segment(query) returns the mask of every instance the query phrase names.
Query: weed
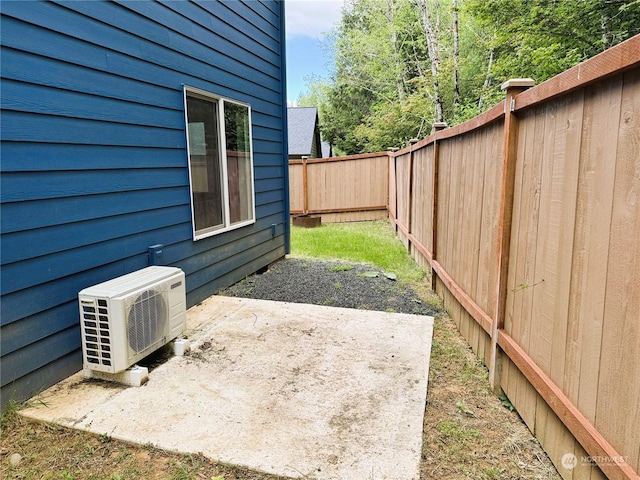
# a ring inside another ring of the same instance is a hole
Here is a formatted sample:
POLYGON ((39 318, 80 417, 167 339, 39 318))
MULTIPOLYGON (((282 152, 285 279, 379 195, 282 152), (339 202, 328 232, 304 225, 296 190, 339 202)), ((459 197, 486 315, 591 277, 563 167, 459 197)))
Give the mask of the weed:
POLYGON ((460 374, 461 379, 464 383, 475 382, 480 382, 481 385, 486 385, 482 382, 488 382, 488 370, 484 366, 480 360, 475 357, 471 361, 467 360, 462 366, 462 370, 460 374))
POLYGON ((373 271, 366 271, 368 272, 360 273, 358 275, 359 277, 366 278, 376 278, 380 276, 379 272, 373 271))
POLYGON ((480 434, 479 430, 470 428, 450 420, 441 420, 436 426, 436 428, 442 435, 447 437, 451 440, 461 443, 465 443, 471 439, 478 437, 480 434))
POLYGON ((475 415, 472 410, 469 409, 462 401, 458 401, 456 404, 459 410, 467 415, 472 416, 474 417, 475 415))
POLYGON ((21 407, 18 403, 13 400, 9 400, 9 401, 2 412, 0 419, 0 433, 3 433, 6 429, 10 428, 14 425, 17 418, 17 412, 21 407))
POLYGON ((334 272, 349 271, 353 269, 353 265, 344 264, 340 265, 333 266, 328 268, 329 271, 334 272))
POLYGON ((189 469, 183 466, 178 466, 176 470, 171 477, 171 480, 192 480, 193 477, 189 474, 189 469))
POLYGON ((498 396, 498 397, 501 402, 502 406, 510 410, 510 411, 514 411, 515 407, 514 406, 506 396, 506 395, 503 394, 498 396))
POLYGON ((95 451, 95 448, 90 444, 86 444, 85 447, 85 456, 89 457, 94 455, 95 451))
POLYGON ((340 289, 342 288, 342 284, 339 282, 335 282, 334 285, 335 289, 339 290, 340 289))
POLYGON ((522 290, 534 287, 544 282, 544 279, 541 280, 532 284, 528 284, 524 283, 523 284, 519 284, 516 288, 512 289, 512 293, 515 293, 521 290, 522 290))
POLYGON ((499 479, 505 471, 501 467, 491 466, 486 468, 485 467, 484 472, 485 476, 489 479, 499 479))

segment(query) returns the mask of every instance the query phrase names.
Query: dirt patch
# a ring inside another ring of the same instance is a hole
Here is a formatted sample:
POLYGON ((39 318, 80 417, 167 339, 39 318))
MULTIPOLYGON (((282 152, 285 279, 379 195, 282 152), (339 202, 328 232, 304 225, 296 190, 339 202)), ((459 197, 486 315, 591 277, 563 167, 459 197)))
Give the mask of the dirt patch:
POLYGON ((141 446, 133 445, 111 439, 107 433, 98 436, 28 420, 12 412, 3 415, 2 446, 0 450, 0 469, 2 479, 125 480, 205 479, 210 480, 281 480, 285 478, 252 471, 242 468, 212 462, 201 455, 183 455, 167 452, 150 445, 141 446), (17 453, 21 458, 13 466, 10 458, 17 453))

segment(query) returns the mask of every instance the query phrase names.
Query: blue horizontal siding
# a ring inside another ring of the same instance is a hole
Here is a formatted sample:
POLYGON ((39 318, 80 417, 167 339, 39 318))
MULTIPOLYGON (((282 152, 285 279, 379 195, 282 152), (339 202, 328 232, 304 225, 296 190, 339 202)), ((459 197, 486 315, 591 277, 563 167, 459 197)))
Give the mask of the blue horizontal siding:
MULTIPOLYGON (((101 49, 104 57, 104 48, 158 66, 180 72, 187 72, 204 79, 217 75, 223 78, 220 83, 237 82, 242 89, 259 87, 273 91, 272 98, 277 101, 279 85, 279 80, 250 66, 250 58, 245 64, 217 51, 215 66, 210 64, 206 58, 195 58, 182 52, 187 47, 182 45, 176 50, 171 49, 173 43, 180 43, 179 37, 173 32, 150 21, 146 22, 142 30, 138 30, 136 35, 95 20, 50 3, 31 11, 26 16, 22 13, 25 9, 15 8, 15 2, 8 2, 8 9, 3 5, 4 13, 28 22, 42 28, 42 32, 65 32, 64 42, 73 45, 73 38, 81 39, 83 43, 90 43, 101 49), (142 34, 152 36, 155 32, 163 38, 152 37, 154 41, 138 36, 142 34)), ((94 5, 88 2, 78 2, 70 5, 85 5, 93 10, 103 8, 117 8, 115 4, 99 2, 94 5)), ((7 37, 6 41, 8 46, 23 43, 12 35, 13 29, 3 26, 3 36, 7 37)), ((52 53, 51 48, 59 48, 56 44, 37 50, 52 53)), ((108 54, 104 61, 111 62, 108 54)), ((197 50, 194 55, 202 55, 197 50)), ((13 25, 7 21, 8 27, 13 25)), ((190 47, 196 49, 196 44, 190 47)))
POLYGON ((63 171, 12 172, 3 175, 0 181, 0 201, 5 202, 22 201, 63 197, 91 195, 122 191, 122 192, 148 188, 162 188, 188 185, 188 169, 184 168, 163 168, 155 169, 135 168, 119 170, 63 171))
MULTIPOLYGON (((257 31, 266 33, 271 37, 274 42, 278 42, 277 29, 278 22, 275 16, 271 16, 272 23, 264 17, 271 12, 262 5, 255 1, 245 2, 230 2, 226 1, 222 4, 231 12, 233 12, 233 16, 229 17, 240 29, 247 31, 257 31), (256 9, 260 8, 260 12, 256 9)), ((209 12, 214 11, 214 6, 203 2, 200 5, 209 12)))
POLYGON ((221 289, 227 286, 242 280, 248 275, 253 273, 265 266, 283 257, 286 252, 283 244, 284 239, 280 236, 280 242, 278 247, 274 250, 262 252, 262 256, 251 261, 237 268, 222 276, 217 277, 211 282, 191 290, 190 299, 195 304, 199 303, 217 292, 221 289))
POLYGON ((268 191, 260 192, 256 194, 256 198, 255 200, 256 206, 259 206, 275 202, 283 202, 283 195, 281 187, 280 189, 276 189, 268 191))
POLYGON ((187 164, 186 150, 180 149, 145 148, 146 147, 112 145, 96 149, 94 145, 11 142, 4 142, 2 153, 2 172, 25 172, 79 170, 111 170, 133 168, 160 168, 165 167, 186 168, 187 164))
MULTIPOLYGON (((142 58, 106 49, 100 45, 88 44, 80 39, 60 35, 50 30, 33 26, 20 20, 8 18, 2 24, 2 40, 4 45, 22 52, 61 60, 68 63, 106 72, 115 75, 161 86, 179 86, 183 83, 249 103, 254 107, 277 116, 279 100, 279 94, 270 89, 265 89, 252 80, 243 79, 220 69, 217 65, 204 65, 195 71, 171 69, 142 58), (24 29, 35 30, 26 39, 21 33, 24 29)), ((173 57, 167 50, 164 57, 173 57)))
MULTIPOLYGON (((62 278, 55 278, 50 281, 36 284, 3 296, 0 318, 3 325, 38 313, 46 309, 75 299, 78 291, 88 286, 123 274, 129 271, 121 261, 117 261, 104 265, 94 265, 92 269, 66 275, 62 278)), ((259 218, 254 226, 235 230, 194 243, 189 239, 180 240, 178 236, 167 242, 165 237, 163 259, 165 264, 176 265, 183 269, 187 275, 191 273, 189 258, 213 252, 213 259, 222 258, 222 251, 217 250, 226 245, 232 245, 236 253, 243 250, 245 242, 252 242, 248 237, 257 233, 267 240, 271 237, 271 224, 283 224, 282 209, 284 205, 275 203, 265 205, 264 215, 259 218)), ((143 268, 146 253, 134 248, 134 262, 139 262, 143 268)), ((279 228, 277 233, 281 233, 279 228)))
POLYGON ((7 234, 2 235, 2 261, 5 265, 23 260, 79 248, 88 245, 104 242, 110 239, 129 237, 142 232, 156 230, 164 227, 182 223, 191 216, 190 205, 179 205, 149 210, 142 210, 112 217, 102 217, 75 223, 70 223, 7 234))
POLYGON ((10 48, 2 48, 2 55, 3 62, 2 69, 2 78, 73 91, 100 97, 112 98, 160 107, 182 110, 183 106, 183 100, 181 95, 177 95, 175 88, 155 85, 148 82, 133 79, 129 77, 119 76, 107 71, 90 69, 85 65, 79 65, 56 59, 33 54, 10 48))
MULTIPOLYGON (((145 104, 138 104, 128 101, 96 96, 92 94, 81 93, 60 89, 54 90, 50 87, 46 87, 22 82, 3 80, 1 84, 0 97, 3 109, 28 113, 40 113, 44 114, 107 122, 136 125, 168 128, 172 129, 184 122, 184 115, 183 110, 161 108, 145 104)), ((173 92, 172 96, 182 99, 178 92, 173 92)))
MULTIPOLYGON (((118 192, 110 192, 103 194, 94 194, 87 196, 56 198, 8 203, 2 204, 1 229, 3 234, 70 223, 130 213, 133 205, 139 211, 150 210, 190 203, 188 185, 178 187, 118 192)), ((6 157, 3 153, 3 166, 6 157)))
MULTIPOLYGON (((198 26, 192 28, 193 38, 199 41, 205 45, 209 45, 213 39, 221 37, 242 48, 259 59, 270 62, 274 66, 279 67, 280 59, 280 53, 273 47, 274 39, 266 33, 247 26, 247 21, 241 16, 236 15, 233 19, 233 24, 228 23, 231 19, 225 20, 214 12, 208 11, 200 4, 189 2, 178 2, 170 1, 162 3, 168 8, 185 17, 185 21, 188 25, 188 18, 194 19, 198 26), (210 21, 204 21, 200 19, 207 19, 210 21)), ((139 12, 144 5, 139 3, 127 3, 125 7, 134 9, 139 12)), ((179 26, 176 22, 179 31, 182 31, 179 26)))
POLYGON ((41 391, 44 385, 55 383, 67 377, 77 371, 77 365, 82 362, 82 354, 79 349, 56 359, 20 378, 20 380, 2 387, 2 401, 4 406, 10 398, 19 399, 25 399, 41 391))
POLYGON ((185 149, 186 145, 184 130, 152 127, 101 121, 62 117, 51 115, 28 113, 3 110, 1 119, 2 123, 2 129, 0 135, 1 141, 12 141, 58 143, 101 145, 138 146, 185 149))
MULTIPOLYGON (((272 39, 252 29, 252 36, 240 32, 215 16, 205 16, 210 22, 206 28, 197 22, 192 22, 189 18, 198 19, 204 12, 197 4, 186 2, 173 2, 164 4, 165 9, 158 8, 145 2, 129 2, 121 5, 130 10, 129 14, 130 18, 138 18, 143 14, 157 23, 142 31, 141 35, 150 40, 149 33, 157 29, 165 29, 164 25, 172 25, 169 40, 172 48, 176 50, 196 58, 206 57, 207 53, 212 47, 228 57, 240 57, 245 66, 253 65, 262 72, 267 73, 277 80, 279 75, 279 54, 266 47, 273 43, 272 39), (234 51, 233 56, 226 52, 234 51), (183 32, 189 32, 188 36, 183 32)), ((126 20, 126 15, 119 11, 115 17, 110 18, 108 23, 122 29, 122 22, 126 20)), ((71 8, 76 9, 82 5, 70 4, 71 8)), ((85 13, 89 9, 83 8, 85 13)))
POLYGON ((283 168, 280 166, 260 166, 255 169, 255 173, 254 175, 256 180, 270 179, 275 178, 277 179, 282 178, 283 172, 283 168))
POLYGON ((273 190, 277 187, 278 183, 278 179, 274 178, 269 178, 265 179, 255 179, 255 187, 257 192, 269 191, 273 190))
MULTIPOLYGON (((266 142, 258 139, 254 139, 254 160, 257 153, 258 154, 281 154, 281 147, 277 142, 271 141, 266 142)), ((258 163, 261 164, 261 162, 258 163)))
MULTIPOLYGON (((69 302, 77 302, 77 292, 87 287, 132 271, 125 268, 126 259, 122 259, 112 263, 83 271, 51 282, 37 284, 10 294, 3 295, 0 305, 0 325, 4 326, 38 314, 49 315, 45 312, 55 312, 57 308, 69 302)), ((56 324, 61 322, 62 318, 52 313, 49 318, 52 323, 56 324)), ((2 341, 3 345, 10 340, 3 336, 2 341)), ((74 320, 78 321, 77 312, 73 313, 74 320)))
MULTIPOLYGON (((260 266, 245 274, 253 273, 259 268, 268 264, 258 260, 271 251, 282 249, 282 254, 280 258, 284 255, 284 247, 281 237, 275 237, 273 241, 260 243, 242 252, 242 254, 237 256, 230 256, 213 264, 199 263, 205 266, 190 274, 188 281, 190 290, 196 290, 203 287, 210 287, 220 277, 226 276, 238 270, 242 271, 246 264, 246 258, 253 258, 260 266)), ((242 279, 244 275, 234 278, 234 282, 242 279)), ((219 289, 212 291, 209 295, 216 294, 219 289)))
POLYGON ((287 229, 284 68, 281 2, 95 2, 2 2, 0 49, 2 57, 1 102, 2 175, 0 179, 1 225, 0 322, 2 403, 13 397, 22 399, 70 374, 81 366, 77 292, 86 287, 147 266, 149 244, 164 244, 162 262, 185 270, 189 307, 285 254, 287 229), (182 86, 189 85, 252 105, 256 223, 194 242, 192 232, 182 86))
POLYGON ((97 244, 86 245, 67 251, 62 255, 53 254, 33 257, 23 261, 4 265, 0 274, 1 294, 11 293, 34 285, 65 277, 86 269, 93 268, 116 261, 121 258, 133 256, 141 252, 147 253, 147 247, 158 243, 163 244, 171 242, 175 238, 190 238, 192 234, 189 218, 183 218, 184 223, 161 229, 146 231, 128 236, 124 238, 112 238, 97 244))
MULTIPOLYGON (((83 66, 10 48, 2 48, 3 65, 2 74, 4 79, 67 90, 101 97, 117 99, 143 105, 149 105, 183 112, 183 99, 181 91, 165 86, 159 86, 149 82, 157 81, 157 78, 135 80, 130 77, 117 76, 112 72, 89 69, 83 66)), ((263 127, 268 132, 264 138, 277 138, 279 130, 273 126, 281 116, 277 106, 259 99, 251 99, 250 103, 254 109, 252 120, 256 127, 254 135, 260 138, 263 127)))
POLYGON ((62 330, 78 326, 78 305, 75 299, 70 299, 67 302, 42 312, 33 315, 27 316, 18 321, 4 323, 2 332, 6 339, 3 343, 3 348, 2 353, 5 355, 22 348, 29 344, 36 343, 62 330))
POLYGON ((80 327, 79 324, 49 336, 36 343, 33 343, 3 356, 3 367, 0 371, 0 386, 4 386, 11 382, 17 377, 21 377, 46 364, 51 361, 51 352, 55 352, 59 356, 66 355, 77 350, 80 345, 80 327))

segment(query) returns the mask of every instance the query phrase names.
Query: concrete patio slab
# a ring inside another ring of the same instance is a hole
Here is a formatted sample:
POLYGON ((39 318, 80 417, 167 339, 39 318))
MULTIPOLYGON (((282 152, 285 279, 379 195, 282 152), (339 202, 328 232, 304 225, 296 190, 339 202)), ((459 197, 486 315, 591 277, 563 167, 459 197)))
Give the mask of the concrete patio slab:
POLYGON ((25 416, 141 444, 152 444, 167 450, 186 453, 202 453, 209 458, 283 476, 322 479, 418 479, 418 473, 433 323, 430 317, 215 296, 188 311, 188 335, 193 347, 189 356, 174 357, 151 371, 149 382, 141 387, 124 387, 82 378, 80 373, 43 392, 21 413, 25 416))

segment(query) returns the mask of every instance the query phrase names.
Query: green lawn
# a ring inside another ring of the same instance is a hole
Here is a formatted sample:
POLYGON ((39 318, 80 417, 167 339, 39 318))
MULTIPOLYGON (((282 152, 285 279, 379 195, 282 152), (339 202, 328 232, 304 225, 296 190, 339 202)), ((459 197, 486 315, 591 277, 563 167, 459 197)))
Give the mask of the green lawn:
POLYGON ((369 263, 385 270, 396 274, 401 282, 417 282, 425 276, 424 270, 417 265, 395 234, 388 222, 383 221, 360 222, 325 224, 320 227, 307 229, 299 227, 292 227, 291 234, 291 252, 293 256, 344 260, 369 263))

